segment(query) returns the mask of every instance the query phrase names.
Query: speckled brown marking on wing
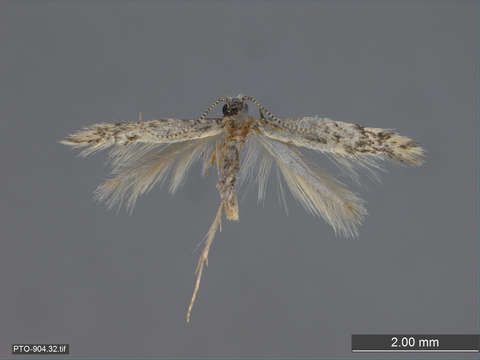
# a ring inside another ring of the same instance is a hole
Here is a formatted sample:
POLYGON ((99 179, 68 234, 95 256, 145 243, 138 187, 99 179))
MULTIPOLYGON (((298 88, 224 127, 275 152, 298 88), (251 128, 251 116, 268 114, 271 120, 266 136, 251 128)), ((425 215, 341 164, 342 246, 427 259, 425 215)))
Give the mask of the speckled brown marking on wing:
POLYGON ((86 155, 92 152, 103 149, 115 144, 120 145, 128 145, 134 143, 150 143, 154 144, 165 143, 173 143, 204 138, 216 135, 222 131, 220 118, 211 118, 198 120, 171 119, 163 119, 147 121, 118 123, 114 124, 105 123, 95 124, 70 135, 60 143, 74 147, 86 147, 82 154, 86 155))
POLYGON ((423 160, 423 149, 416 144, 412 139, 399 135, 392 131, 378 128, 363 127, 357 124, 335 121, 326 118, 314 117, 306 117, 302 118, 279 118, 275 123, 262 118, 258 122, 258 127, 261 133, 270 138, 290 144, 300 146, 346 158, 356 158, 363 155, 388 158, 412 165, 420 165, 423 160))

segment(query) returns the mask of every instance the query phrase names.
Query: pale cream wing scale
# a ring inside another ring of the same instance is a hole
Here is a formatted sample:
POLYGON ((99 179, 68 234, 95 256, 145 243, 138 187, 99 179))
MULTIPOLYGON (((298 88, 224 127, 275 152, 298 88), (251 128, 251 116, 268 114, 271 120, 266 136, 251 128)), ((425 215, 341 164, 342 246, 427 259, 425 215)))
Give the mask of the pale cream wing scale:
POLYGON ((352 123, 342 122, 316 116, 307 116, 300 118, 285 118, 261 119, 258 126, 261 133, 269 138, 286 143, 315 150, 329 155, 344 165, 352 164, 370 167, 377 167, 377 160, 389 159, 409 165, 421 165, 424 157, 424 150, 411 139, 386 129, 365 127, 352 123))
POLYGON ((172 193, 176 191, 183 180, 187 171, 192 163, 203 155, 204 168, 208 168, 210 159, 204 154, 212 154, 217 142, 221 140, 223 134, 219 119, 209 119, 199 120, 164 119, 141 122, 135 122, 116 124, 96 124, 88 127, 67 137, 61 143, 77 148, 85 147, 81 154, 85 156, 99 150, 105 149, 114 145, 109 155, 112 167, 112 177, 96 189, 95 193, 97 200, 106 202, 110 208, 116 205, 120 206, 125 200, 128 211, 132 210, 139 195, 146 193, 157 183, 161 183, 172 172, 170 187, 172 193))
POLYGON ((221 124, 222 118, 210 118, 195 120, 187 120, 171 118, 157 120, 132 122, 115 123, 100 123, 92 125, 70 135, 66 139, 61 141, 61 143, 76 148, 84 148, 80 154, 85 156, 97 151, 105 149, 113 145, 128 145, 136 143, 151 144, 168 144, 205 138, 217 135, 222 131, 221 124))

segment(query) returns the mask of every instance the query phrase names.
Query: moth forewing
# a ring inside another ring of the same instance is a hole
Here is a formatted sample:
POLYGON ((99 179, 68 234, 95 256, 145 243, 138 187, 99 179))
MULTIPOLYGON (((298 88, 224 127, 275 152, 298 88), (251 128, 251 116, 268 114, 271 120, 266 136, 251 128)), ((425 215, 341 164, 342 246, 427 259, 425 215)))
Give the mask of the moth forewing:
POLYGON ((116 123, 117 124, 107 123, 94 124, 72 134, 60 142, 74 148, 85 148, 81 154, 85 156, 97 151, 105 149, 113 145, 147 144, 167 144, 199 139, 212 136, 217 135, 222 131, 221 122, 222 118, 211 118, 200 120, 187 120, 171 118, 157 120, 116 123))
POLYGON ((424 157, 424 150, 411 139, 400 135, 389 129, 371 128, 352 123, 342 122, 316 116, 309 116, 298 118, 278 118, 275 122, 267 119, 259 122, 258 127, 262 134, 275 140, 318 151, 330 155, 339 160, 339 164, 351 162, 356 162, 368 168, 377 167, 375 159, 389 159, 411 165, 421 165, 424 157))

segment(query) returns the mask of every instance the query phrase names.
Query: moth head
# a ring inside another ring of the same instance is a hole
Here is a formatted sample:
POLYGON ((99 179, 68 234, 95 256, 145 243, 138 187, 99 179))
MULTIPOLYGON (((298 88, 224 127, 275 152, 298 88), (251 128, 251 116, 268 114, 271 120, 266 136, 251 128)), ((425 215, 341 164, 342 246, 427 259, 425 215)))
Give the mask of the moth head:
POLYGON ((224 116, 231 116, 236 115, 240 113, 247 113, 248 111, 248 106, 246 102, 241 98, 240 97, 236 97, 234 98, 227 98, 227 100, 223 107, 222 111, 224 116))

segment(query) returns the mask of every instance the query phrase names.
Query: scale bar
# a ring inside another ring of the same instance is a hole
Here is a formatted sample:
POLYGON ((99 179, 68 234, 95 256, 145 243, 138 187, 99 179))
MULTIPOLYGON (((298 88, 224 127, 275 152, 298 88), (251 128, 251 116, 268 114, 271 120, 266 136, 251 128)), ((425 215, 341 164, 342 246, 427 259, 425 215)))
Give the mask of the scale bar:
POLYGON ((419 353, 423 352, 428 353, 480 353, 480 335, 476 334, 456 334, 452 335, 442 334, 352 334, 351 339, 351 351, 364 353, 368 352, 389 353, 419 353))
POLYGON ((352 352, 433 352, 431 353, 438 352, 446 352, 450 353, 459 352, 463 353, 468 352, 475 353, 480 351, 478 350, 467 349, 451 350, 401 350, 381 350, 375 349, 367 350, 361 349, 363 350, 352 350, 352 352))

